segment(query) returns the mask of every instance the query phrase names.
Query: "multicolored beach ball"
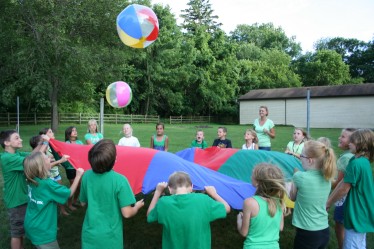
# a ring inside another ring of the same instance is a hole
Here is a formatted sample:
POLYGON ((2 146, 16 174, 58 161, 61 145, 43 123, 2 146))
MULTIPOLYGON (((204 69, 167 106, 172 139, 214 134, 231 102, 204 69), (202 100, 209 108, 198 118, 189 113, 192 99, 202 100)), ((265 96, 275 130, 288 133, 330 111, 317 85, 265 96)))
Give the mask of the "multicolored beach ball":
POLYGON ((141 5, 133 4, 126 7, 117 17, 117 30, 120 38, 123 43, 128 46, 135 48, 144 48, 150 45, 157 39, 159 30, 159 24, 158 19, 156 15, 153 10, 148 7, 141 5))
POLYGON ((122 81, 119 81, 112 83, 107 87, 106 92, 106 98, 108 103, 113 107, 118 108, 122 108, 127 106, 131 103, 132 97, 132 91, 129 85, 126 83, 122 81))

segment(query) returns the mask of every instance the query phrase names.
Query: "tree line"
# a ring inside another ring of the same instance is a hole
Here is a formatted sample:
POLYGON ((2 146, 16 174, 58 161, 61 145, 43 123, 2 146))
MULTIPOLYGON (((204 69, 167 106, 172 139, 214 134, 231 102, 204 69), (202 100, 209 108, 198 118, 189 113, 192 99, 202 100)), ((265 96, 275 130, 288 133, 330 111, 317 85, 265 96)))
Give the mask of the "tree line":
POLYGON ((144 49, 136 49, 125 46, 119 39, 116 29, 116 16, 132 2, 121 0, 94 0, 76 1, 44 0, 24 1, 2 0, 0 4, 0 76, 1 87, 0 112, 14 112, 16 108, 16 96, 20 96, 22 112, 41 112, 52 111, 52 127, 57 128, 59 111, 68 112, 97 112, 99 108, 99 99, 105 96, 106 87, 111 83, 120 80, 127 82, 133 90, 133 101, 126 109, 115 109, 105 105, 105 113, 176 115, 209 115, 238 116, 238 97, 253 89, 262 89, 355 83, 374 82, 374 40, 366 42, 355 39, 337 38, 324 38, 315 43, 315 52, 304 53, 295 37, 287 37, 282 27, 276 27, 271 23, 240 24, 229 35, 223 31, 212 6, 208 0, 190 0, 186 9, 182 11, 183 24, 179 25, 169 6, 153 4, 148 0, 141 0, 136 3, 151 7, 157 15, 160 26, 159 38, 153 44, 144 49))

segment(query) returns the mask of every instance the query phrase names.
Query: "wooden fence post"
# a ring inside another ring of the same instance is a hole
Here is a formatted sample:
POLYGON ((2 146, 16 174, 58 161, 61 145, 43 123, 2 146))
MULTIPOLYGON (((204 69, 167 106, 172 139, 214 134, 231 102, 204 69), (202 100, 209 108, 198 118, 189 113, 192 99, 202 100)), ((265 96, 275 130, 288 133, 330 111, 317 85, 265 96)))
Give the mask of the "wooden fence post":
POLYGON ((34 111, 34 123, 36 126, 37 122, 36 111, 35 113, 34 111))
POLYGON ((8 111, 8 126, 10 126, 10 113, 8 111))

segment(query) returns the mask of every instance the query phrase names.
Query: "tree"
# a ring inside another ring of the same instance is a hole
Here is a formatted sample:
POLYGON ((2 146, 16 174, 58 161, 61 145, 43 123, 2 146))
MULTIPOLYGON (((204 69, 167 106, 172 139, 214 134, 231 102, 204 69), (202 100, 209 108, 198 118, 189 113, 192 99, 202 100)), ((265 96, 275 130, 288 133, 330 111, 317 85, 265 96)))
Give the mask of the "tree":
POLYGON ((182 27, 186 29, 185 38, 187 42, 193 44, 195 57, 192 64, 191 76, 185 91, 189 96, 187 104, 189 106, 194 107, 191 113, 199 115, 216 113, 224 107, 232 104, 237 92, 237 79, 236 60, 232 46, 224 32, 220 29, 220 25, 215 21, 218 17, 214 15, 208 0, 191 0, 188 4, 189 7, 183 11, 183 15, 184 21, 182 27))
POLYGON ((187 4, 189 6, 188 9, 182 10, 181 16, 184 20, 182 26, 188 32, 193 34, 197 31, 197 27, 204 26, 206 32, 212 33, 218 29, 222 24, 217 22, 218 16, 213 14, 213 10, 209 0, 190 0, 187 4))
POLYGON ((349 66, 350 70, 350 74, 352 78, 356 78, 356 81, 361 81, 360 78, 364 75, 363 64, 367 63, 363 56, 363 55, 368 48, 369 44, 364 42, 357 39, 349 38, 335 37, 337 38, 325 38, 321 39, 315 43, 316 50, 333 50, 340 54, 344 62, 349 66))
POLYGON ((295 42, 295 37, 288 38, 285 33, 281 27, 276 28, 272 23, 260 24, 256 23, 252 25, 242 24, 237 26, 235 30, 230 33, 233 40, 239 43, 249 43, 254 45, 262 49, 276 49, 285 52, 293 58, 297 56, 301 53, 301 48, 300 43, 295 42))
POLYGON ((344 63, 342 59, 341 55, 334 51, 328 50, 320 50, 315 53, 308 53, 298 58, 293 64, 296 73, 298 73, 304 86, 312 86, 335 85, 339 85, 349 83, 351 83, 351 79, 349 73, 349 66, 344 63))

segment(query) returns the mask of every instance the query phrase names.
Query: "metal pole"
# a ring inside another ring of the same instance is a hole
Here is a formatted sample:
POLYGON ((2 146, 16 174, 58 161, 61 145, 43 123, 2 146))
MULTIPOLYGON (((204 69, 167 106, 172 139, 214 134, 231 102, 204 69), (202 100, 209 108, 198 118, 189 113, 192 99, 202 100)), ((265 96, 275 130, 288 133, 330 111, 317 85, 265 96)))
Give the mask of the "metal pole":
POLYGON ((19 96, 17 96, 17 127, 16 128, 18 134, 19 132, 19 122, 20 124, 19 115, 19 96))
POLYGON ((310 88, 307 88, 307 133, 310 137, 310 88))
POLYGON ((104 136, 104 98, 101 98, 100 101, 100 131, 104 136))

